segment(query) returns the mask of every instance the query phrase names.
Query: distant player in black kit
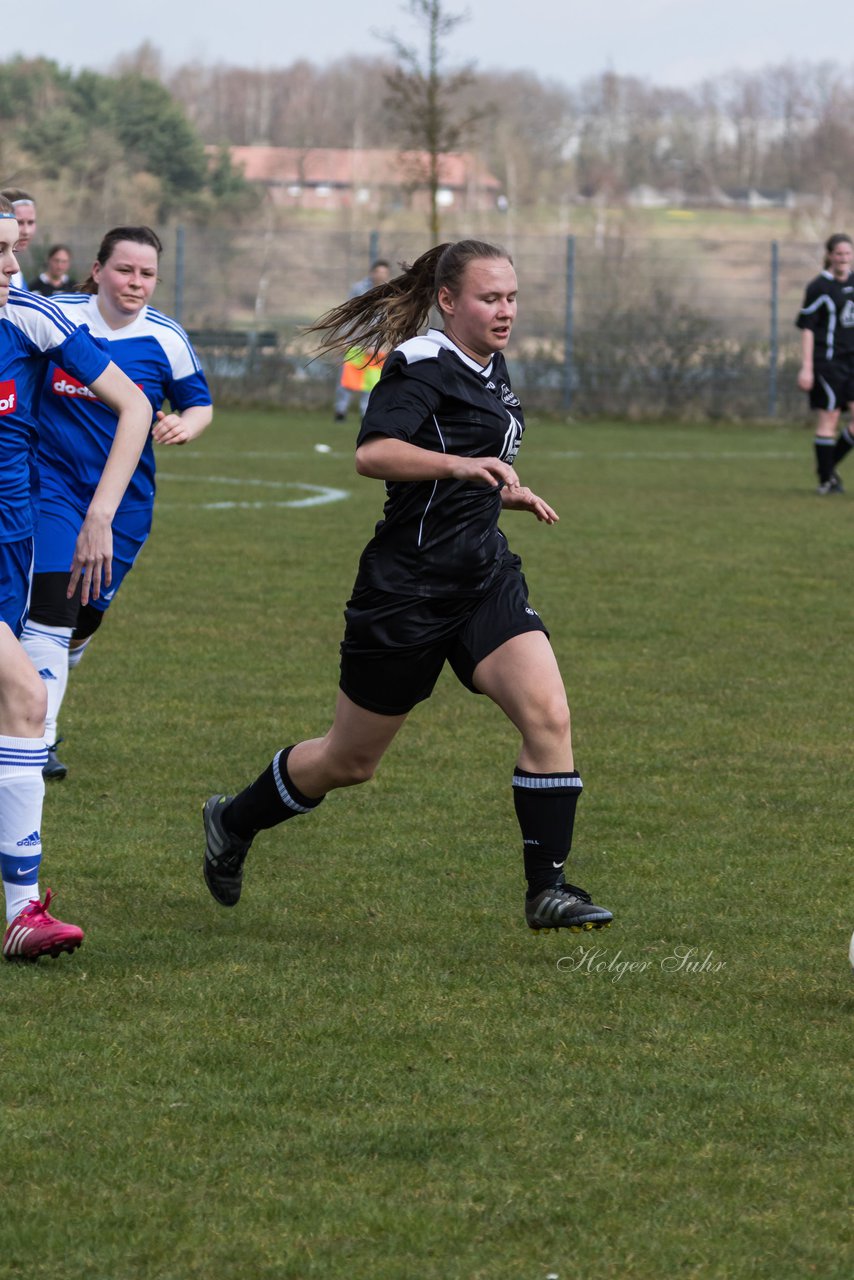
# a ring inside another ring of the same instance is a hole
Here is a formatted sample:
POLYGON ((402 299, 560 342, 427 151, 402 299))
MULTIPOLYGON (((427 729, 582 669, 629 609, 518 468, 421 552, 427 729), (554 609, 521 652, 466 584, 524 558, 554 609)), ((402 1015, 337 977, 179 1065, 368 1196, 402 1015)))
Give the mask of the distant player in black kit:
POLYGON ((823 496, 844 492, 836 467, 854 446, 853 418, 836 438, 841 411, 854 410, 854 274, 851 270, 854 248, 849 235, 838 233, 827 240, 824 270, 808 284, 803 304, 796 321, 802 333, 802 362, 798 377, 798 387, 809 394, 810 406, 819 412, 814 443, 818 480, 817 493, 823 496))
POLYGON ((430 695, 446 660, 466 689, 488 695, 520 731, 521 745, 512 781, 515 807, 523 838, 527 924, 533 929, 592 929, 609 925, 613 915, 563 878, 582 782, 574 767, 566 694, 546 629, 529 602, 520 560, 511 552, 497 522, 503 510, 529 511, 547 525, 559 518, 550 506, 520 482, 513 465, 524 428, 521 407, 511 388, 504 357, 517 309, 517 281, 510 257, 497 246, 469 240, 432 249, 394 279, 334 309, 315 324, 326 352, 340 345, 391 351, 368 405, 357 440, 356 467, 360 474, 385 481, 387 498, 382 519, 362 555, 354 590, 346 608, 339 695, 333 724, 324 736, 283 748, 257 780, 235 797, 215 794, 204 805, 206 883, 216 901, 233 907, 241 894, 244 858, 256 833, 316 808, 328 791, 368 781, 412 708, 430 695), (445 328, 417 336, 434 304, 441 314, 445 328))

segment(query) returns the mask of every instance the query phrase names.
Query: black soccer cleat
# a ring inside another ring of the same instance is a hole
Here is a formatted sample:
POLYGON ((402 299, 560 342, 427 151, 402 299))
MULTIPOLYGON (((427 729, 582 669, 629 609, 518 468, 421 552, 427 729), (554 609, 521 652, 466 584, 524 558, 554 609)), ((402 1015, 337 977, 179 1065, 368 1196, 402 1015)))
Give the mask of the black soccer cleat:
POLYGON ((605 928, 611 924, 613 917, 610 911, 593 903, 590 895, 582 889, 562 881, 556 885, 543 890, 532 898, 526 898, 525 907, 526 923, 535 932, 547 932, 552 929, 567 928, 574 932, 605 928))
POLYGON ((56 749, 63 740, 60 736, 53 744, 47 748, 47 760, 42 770, 44 780, 60 780, 65 778, 67 774, 67 766, 59 760, 56 753, 56 749))
POLYGON ((841 478, 835 470, 827 481, 819 483, 816 491, 818 495, 823 496, 840 495, 844 493, 844 487, 841 478))
POLYGON ((230 907, 235 906, 241 896, 244 862, 252 842, 242 840, 227 831, 222 823, 222 812, 234 797, 222 794, 211 796, 203 807, 203 820, 206 838, 206 848, 203 865, 205 881, 214 899, 223 906, 230 907))

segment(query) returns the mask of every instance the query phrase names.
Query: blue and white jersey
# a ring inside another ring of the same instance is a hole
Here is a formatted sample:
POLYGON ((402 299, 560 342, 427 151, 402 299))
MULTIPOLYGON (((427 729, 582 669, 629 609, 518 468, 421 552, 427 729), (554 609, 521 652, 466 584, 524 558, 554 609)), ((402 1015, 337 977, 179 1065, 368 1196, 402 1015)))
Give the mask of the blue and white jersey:
POLYGON ((35 467, 40 396, 46 370, 52 359, 60 360, 81 386, 94 381, 104 372, 110 361, 110 355, 95 344, 85 328, 78 328, 49 300, 32 293, 11 288, 6 306, 0 307, 0 542, 18 541, 31 536, 34 529, 34 513, 38 490, 35 467))
MULTIPOLYGON (((211 405, 211 395, 200 364, 184 330, 177 323, 148 305, 130 324, 117 330, 109 327, 99 311, 96 294, 56 294, 51 300, 71 324, 87 326, 97 343, 126 375, 145 392, 152 406, 152 423, 165 400, 179 413, 191 407, 211 405)), ((40 409, 38 466, 42 473, 52 472, 79 501, 85 510, 97 485, 115 435, 117 420, 115 413, 92 394, 59 359, 51 364, 44 384, 40 409)), ((117 514, 152 507, 155 489, 155 464, 153 443, 150 435, 117 514)))

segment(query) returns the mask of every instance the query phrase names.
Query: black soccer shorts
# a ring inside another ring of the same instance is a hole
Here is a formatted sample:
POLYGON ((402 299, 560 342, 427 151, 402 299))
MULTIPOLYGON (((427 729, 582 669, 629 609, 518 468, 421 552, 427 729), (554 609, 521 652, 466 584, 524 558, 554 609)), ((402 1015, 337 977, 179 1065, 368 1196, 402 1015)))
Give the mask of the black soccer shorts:
POLYGON ((854 405, 854 362, 849 357, 827 364, 815 364, 813 386, 809 393, 810 407, 815 410, 843 411, 854 405))
POLYGON ((524 575, 513 566, 503 571, 488 590, 475 596, 431 597, 403 597, 357 583, 345 612, 345 634, 341 646, 340 688, 355 704, 379 714, 404 715, 418 703, 430 697, 446 660, 464 687, 476 693, 472 678, 475 668, 488 655, 513 636, 533 631, 548 632, 538 613, 530 606, 524 575))

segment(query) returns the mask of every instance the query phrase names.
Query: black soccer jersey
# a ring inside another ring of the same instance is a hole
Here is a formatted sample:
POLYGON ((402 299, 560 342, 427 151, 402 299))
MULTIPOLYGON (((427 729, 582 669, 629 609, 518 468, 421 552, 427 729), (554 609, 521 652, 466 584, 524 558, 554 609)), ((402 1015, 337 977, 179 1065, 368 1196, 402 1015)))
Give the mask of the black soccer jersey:
MULTIPOLYGON (((399 439, 428 450, 465 457, 497 457, 512 466, 525 428, 520 403, 512 391, 503 355, 497 352, 485 368, 466 355, 441 331, 430 329, 427 334, 404 342, 387 358, 380 381, 373 390, 357 443, 377 435, 399 439)), ((500 490, 451 479, 413 482, 387 481, 384 515, 360 560, 359 581, 395 594, 427 596, 483 592, 507 563, 517 563, 497 525, 501 509, 500 490)))
POLYGON ((829 270, 823 272, 808 284, 803 304, 796 320, 797 328, 813 330, 814 336, 814 358, 817 363, 826 363, 838 358, 854 356, 854 273, 849 274, 845 281, 838 281, 829 270))

